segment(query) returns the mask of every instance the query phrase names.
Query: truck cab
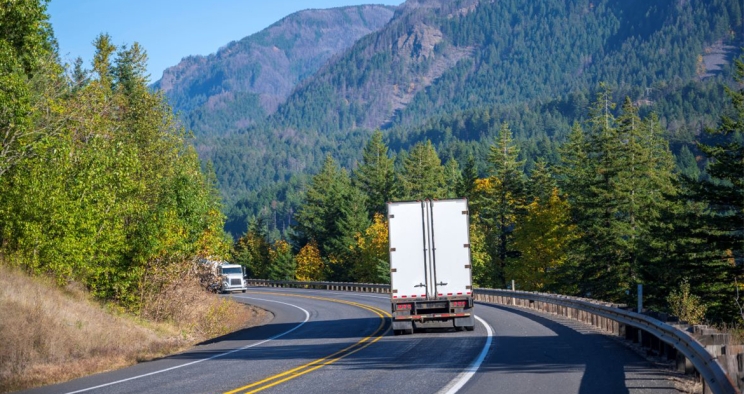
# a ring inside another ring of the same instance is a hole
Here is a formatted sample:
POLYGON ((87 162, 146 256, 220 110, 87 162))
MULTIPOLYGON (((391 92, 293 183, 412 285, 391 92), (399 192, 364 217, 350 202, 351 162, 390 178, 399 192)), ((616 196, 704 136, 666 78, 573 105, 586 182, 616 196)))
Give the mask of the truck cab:
POLYGON ((244 276, 244 267, 237 264, 233 264, 221 263, 216 266, 217 271, 217 275, 219 279, 219 291, 223 293, 237 291, 246 292, 247 288, 244 276))

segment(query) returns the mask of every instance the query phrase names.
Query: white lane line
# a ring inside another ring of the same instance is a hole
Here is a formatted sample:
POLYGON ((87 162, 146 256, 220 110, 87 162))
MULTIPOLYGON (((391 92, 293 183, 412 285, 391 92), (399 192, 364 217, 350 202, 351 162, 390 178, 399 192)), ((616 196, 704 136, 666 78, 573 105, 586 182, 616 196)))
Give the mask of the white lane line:
POLYGON ((284 302, 272 300, 242 296, 235 296, 233 297, 279 303, 297 308, 301 310, 305 313, 305 320, 289 330, 259 342, 216 355, 206 358, 194 361, 180 365, 128 378, 100 385, 66 393, 69 394, 74 394, 93 390, 121 383, 174 370, 206 361, 212 360, 221 357, 240 351, 248 349, 281 337, 290 333, 296 330, 307 322, 310 317, 310 313, 303 308, 296 305, 284 302))
POLYGON ((446 386, 436 394, 453 394, 458 392, 475 374, 484 360, 490 348, 492 342, 493 332, 491 326, 485 321, 476 315, 475 318, 483 324, 487 331, 487 340, 481 352, 478 357, 466 370, 461 373, 446 386))

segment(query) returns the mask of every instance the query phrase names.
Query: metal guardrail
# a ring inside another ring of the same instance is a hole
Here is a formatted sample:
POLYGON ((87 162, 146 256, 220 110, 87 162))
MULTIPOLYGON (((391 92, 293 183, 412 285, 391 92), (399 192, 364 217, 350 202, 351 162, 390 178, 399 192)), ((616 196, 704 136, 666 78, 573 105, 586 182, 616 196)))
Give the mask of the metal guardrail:
MULTIPOLYGON (((575 297, 543 293, 490 289, 474 289, 475 300, 488 303, 498 303, 529 307, 533 302, 565 309, 552 311, 579 320, 590 320, 592 324, 617 335, 621 332, 619 324, 634 327, 650 334, 674 348, 688 359, 705 381, 707 388, 715 394, 735 394, 740 393, 721 365, 705 348, 688 333, 651 317, 623 309, 619 305, 575 297), (527 301, 527 306, 515 300, 527 301)), ((255 279, 248 279, 246 284, 257 286, 311 288, 317 288, 331 290, 389 293, 391 285, 342 282, 322 282, 278 281, 255 279)))

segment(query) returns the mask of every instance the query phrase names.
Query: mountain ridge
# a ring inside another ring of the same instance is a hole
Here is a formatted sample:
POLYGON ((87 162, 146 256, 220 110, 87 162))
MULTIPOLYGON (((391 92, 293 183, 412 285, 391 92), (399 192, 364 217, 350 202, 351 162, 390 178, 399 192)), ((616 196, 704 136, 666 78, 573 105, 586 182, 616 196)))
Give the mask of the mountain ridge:
POLYGON ((380 5, 363 5, 324 9, 305 10, 289 15, 260 32, 229 43, 214 53, 206 56, 188 56, 176 65, 165 70, 162 78, 153 84, 153 88, 163 91, 176 111, 180 112, 188 127, 194 130, 196 134, 222 133, 248 127, 274 112, 278 107, 302 80, 310 76, 334 55, 347 49, 360 37, 383 26, 392 18, 395 7, 380 5), (210 124, 210 119, 215 119, 229 125, 229 130, 223 130, 210 124))

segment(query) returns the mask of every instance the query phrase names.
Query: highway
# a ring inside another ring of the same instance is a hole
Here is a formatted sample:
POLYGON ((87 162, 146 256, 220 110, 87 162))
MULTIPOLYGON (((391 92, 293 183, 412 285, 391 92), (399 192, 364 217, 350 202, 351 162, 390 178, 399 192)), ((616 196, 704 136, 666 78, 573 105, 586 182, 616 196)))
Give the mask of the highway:
POLYGON ((389 319, 389 295, 291 289, 251 288, 246 294, 238 293, 230 296, 238 301, 256 305, 272 312, 275 317, 268 324, 243 330, 197 346, 184 353, 118 370, 32 390, 26 393, 310 393, 558 393, 678 393, 666 372, 652 367, 647 362, 615 340, 579 322, 516 308, 483 304, 476 304, 477 325, 474 331, 430 330, 412 335, 393 336, 389 319))

